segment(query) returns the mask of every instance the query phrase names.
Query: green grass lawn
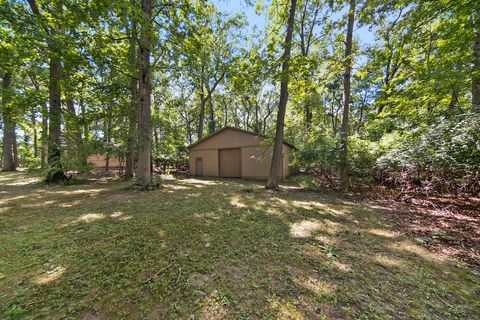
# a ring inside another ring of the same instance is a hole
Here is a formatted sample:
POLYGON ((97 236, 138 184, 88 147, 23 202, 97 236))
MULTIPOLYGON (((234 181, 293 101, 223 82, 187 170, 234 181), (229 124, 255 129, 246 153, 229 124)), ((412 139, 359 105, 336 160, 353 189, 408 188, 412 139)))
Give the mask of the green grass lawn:
POLYGON ((143 192, 130 188, 131 183, 116 181, 100 181, 68 186, 45 186, 24 173, 1 173, 0 178, 0 319, 78 318, 83 319, 417 319, 480 319, 480 277, 473 269, 428 251, 394 230, 391 221, 377 209, 351 199, 300 191, 267 192, 261 184, 238 181, 183 179, 164 181, 158 191, 143 192))

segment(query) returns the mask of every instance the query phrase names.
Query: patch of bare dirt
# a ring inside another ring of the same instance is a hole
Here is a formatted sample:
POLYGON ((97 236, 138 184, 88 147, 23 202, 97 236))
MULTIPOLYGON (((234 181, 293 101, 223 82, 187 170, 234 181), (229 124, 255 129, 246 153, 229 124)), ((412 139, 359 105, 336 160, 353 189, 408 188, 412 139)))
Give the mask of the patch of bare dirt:
MULTIPOLYGON (((335 189, 324 187, 315 192, 338 199, 352 199, 356 202, 366 203, 375 209, 380 210, 391 220, 397 231, 407 234, 412 239, 421 245, 441 255, 453 257, 475 268, 480 271, 480 196, 464 194, 427 194, 419 192, 401 192, 397 189, 388 188, 384 186, 356 185, 346 194, 335 189)), ((290 192, 311 192, 299 186, 285 186, 284 190, 290 192)))
POLYGON ((390 217, 392 222, 399 231, 407 234, 418 243, 442 255, 454 257, 480 270, 480 198, 474 197, 446 195, 442 196, 402 195, 394 197, 387 197, 383 199, 372 199, 368 201, 373 207, 381 209, 390 217))

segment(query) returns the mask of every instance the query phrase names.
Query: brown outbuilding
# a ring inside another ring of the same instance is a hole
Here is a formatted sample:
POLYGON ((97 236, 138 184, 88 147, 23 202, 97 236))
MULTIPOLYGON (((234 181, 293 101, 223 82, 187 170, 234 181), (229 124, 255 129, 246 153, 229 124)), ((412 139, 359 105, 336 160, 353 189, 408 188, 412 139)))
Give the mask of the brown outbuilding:
MULTIPOLYGON (((273 146, 268 146, 265 140, 266 136, 234 127, 227 126, 211 134, 189 146, 189 159, 190 171, 191 175, 204 176, 238 178, 265 179, 268 178, 271 162, 273 146)), ((282 163, 282 178, 288 177, 292 171, 289 166, 291 158, 292 145, 284 141, 282 151, 283 158, 282 163)))
POLYGON ((107 156, 104 154, 93 154, 88 156, 87 162, 93 164, 97 170, 101 170, 114 169, 118 170, 123 168, 123 165, 121 161, 116 157, 112 155, 111 154, 108 158, 108 166, 107 163, 107 156))

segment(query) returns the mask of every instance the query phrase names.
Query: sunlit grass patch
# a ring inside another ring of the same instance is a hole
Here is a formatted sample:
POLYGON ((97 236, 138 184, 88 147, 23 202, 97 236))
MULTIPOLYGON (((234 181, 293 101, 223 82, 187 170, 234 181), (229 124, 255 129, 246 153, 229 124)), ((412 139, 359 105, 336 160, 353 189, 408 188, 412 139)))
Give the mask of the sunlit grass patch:
MULTIPOLYGON (((147 192, 132 191, 128 182, 108 181, 100 186, 96 183, 67 186, 21 185, 13 188, 0 182, 0 195, 13 199, 0 205, 0 318, 23 319, 27 318, 168 319, 339 319, 407 318, 472 319, 480 317, 478 301, 479 279, 478 274, 454 261, 439 258, 392 228, 389 220, 367 205, 316 193, 282 191, 278 193, 265 191, 262 185, 240 180, 167 179, 158 190, 147 192)), ((0 180, 10 184, 15 176, 26 177, 24 173, 16 173, 0 180)))
POLYGON ((97 220, 104 219, 105 217, 105 215, 97 213, 88 213, 80 216, 72 222, 73 224, 83 222, 90 223, 88 222, 93 222, 97 220))
POLYGON ((62 276, 65 271, 65 268, 61 266, 56 266, 54 267, 37 277, 35 281, 37 284, 44 285, 48 284, 58 279, 62 276))

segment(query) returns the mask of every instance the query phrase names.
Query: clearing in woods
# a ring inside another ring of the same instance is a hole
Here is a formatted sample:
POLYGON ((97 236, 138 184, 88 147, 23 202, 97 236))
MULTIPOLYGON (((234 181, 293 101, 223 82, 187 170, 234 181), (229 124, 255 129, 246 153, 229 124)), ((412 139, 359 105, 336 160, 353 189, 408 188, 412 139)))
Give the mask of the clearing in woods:
POLYGON ((130 188, 131 182, 97 180, 71 186, 46 186, 27 173, 0 173, 0 315, 2 319, 55 318, 108 319, 112 318, 147 319, 185 318, 220 319, 394 319, 480 319, 480 291, 478 269, 429 251, 401 232, 381 209, 365 202, 316 193, 294 191, 266 192, 261 184, 240 181, 184 179, 164 181, 158 191, 140 192, 130 188))

